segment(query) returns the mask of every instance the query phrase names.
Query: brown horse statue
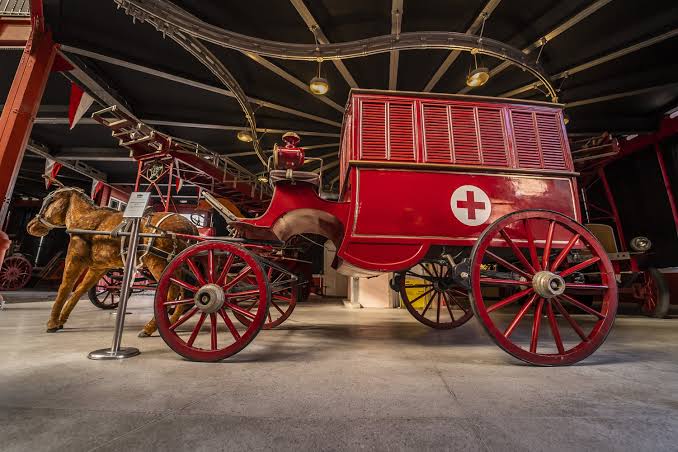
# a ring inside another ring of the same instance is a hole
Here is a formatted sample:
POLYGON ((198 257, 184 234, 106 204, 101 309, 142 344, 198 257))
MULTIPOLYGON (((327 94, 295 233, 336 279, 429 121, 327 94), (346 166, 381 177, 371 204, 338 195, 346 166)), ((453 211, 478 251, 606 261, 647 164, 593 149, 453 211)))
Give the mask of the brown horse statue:
MULTIPOLYGON (((72 233, 65 261, 64 273, 47 325, 47 331, 52 333, 62 329, 81 296, 97 283, 106 272, 123 266, 123 258, 121 254, 121 237, 114 237, 107 235, 89 235, 72 233), (74 291, 74 284, 86 270, 84 277, 74 291)), ((52 192, 44 199, 40 211, 27 225, 28 234, 39 237, 45 236, 54 228, 113 231, 123 223, 122 212, 106 207, 99 207, 80 189, 59 184, 60 188, 52 192)), ((154 239, 144 238, 140 244, 140 263, 158 280, 170 259, 189 245, 184 240, 161 237, 154 239), (142 245, 148 246, 148 252, 142 251, 142 245)), ((187 219, 181 215, 168 213, 150 213, 142 219, 140 232, 155 233, 160 229, 164 231, 194 235, 198 234, 197 228, 187 219)), ((155 318, 147 323, 139 334, 140 337, 150 336, 156 329, 155 318)), ((168 297, 179 296, 179 288, 173 288, 175 293, 168 297)), ((176 309, 173 315, 178 317, 182 310, 176 309)))

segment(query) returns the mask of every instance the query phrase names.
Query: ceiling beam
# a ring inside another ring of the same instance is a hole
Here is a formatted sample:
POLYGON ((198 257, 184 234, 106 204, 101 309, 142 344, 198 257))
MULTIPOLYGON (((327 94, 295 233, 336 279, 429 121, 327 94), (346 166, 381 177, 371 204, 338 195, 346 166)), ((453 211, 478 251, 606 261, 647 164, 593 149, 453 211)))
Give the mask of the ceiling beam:
POLYGON ((316 99, 328 105, 338 111, 342 113, 344 112, 344 108, 324 95, 315 95, 309 91, 309 85, 306 83, 295 77, 278 66, 272 63, 268 59, 252 53, 247 52, 244 54, 267 69, 291 83, 301 89, 306 93, 316 99))
POLYGON ((318 168, 312 171, 319 174, 321 170, 324 171, 328 170, 337 166, 340 164, 340 160, 338 159, 334 161, 326 164, 324 164, 319 168, 318 168))
MULTIPOLYGON (((62 44, 61 49, 66 52, 83 56, 121 67, 161 78, 214 93, 233 98, 234 94, 227 89, 200 82, 176 75, 165 72, 98 53, 62 44)), ((260 99, 249 97, 249 101, 264 107, 283 112, 316 122, 327 124, 339 128, 341 127, 341 123, 325 118, 304 112, 260 99)))
MULTIPOLYGON (((322 30, 319 25, 302 0, 290 0, 290 1, 320 44, 329 44, 330 42, 322 30)), ((358 85, 346 66, 341 60, 333 60, 332 62, 350 87, 353 88, 358 88, 358 85)))
MULTIPOLYGON (((567 69, 561 72, 556 74, 551 77, 553 81, 565 78, 624 56, 674 37, 678 36, 678 27, 665 33, 637 43, 623 47, 618 50, 611 53, 567 69)), ((518 94, 538 88, 542 84, 538 82, 529 84, 523 86, 506 92, 500 95, 500 97, 512 97, 518 94)))
POLYGON ((108 178, 107 174, 78 160, 73 161, 67 160, 63 160, 49 152, 48 148, 32 141, 26 145, 26 150, 47 159, 51 159, 76 172, 90 178, 106 182, 108 178))
POLYGON ((565 108, 574 108, 583 106, 617 99, 645 94, 655 91, 669 89, 678 88, 678 82, 666 84, 628 91, 601 96, 570 102, 565 104, 565 108))
MULTIPOLYGON (((146 119, 139 120, 150 125, 160 126, 177 127, 231 131, 242 130, 245 126, 237 125, 228 125, 174 121, 146 119)), ((60 117, 40 116, 35 119, 36 124, 50 124, 57 125, 70 123, 67 117, 60 117)), ((341 134, 324 132, 306 131, 298 131, 294 131, 301 136, 339 137, 341 134)), ((257 128, 257 132, 273 134, 283 134, 291 130, 281 129, 257 128)), ((99 123, 90 118, 84 117, 77 124, 98 125, 99 123)))
MULTIPOLYGON (((528 54, 541 47, 558 36, 565 32, 603 7, 613 0, 597 0, 591 4, 586 8, 568 19, 544 35, 522 50, 523 53, 528 54)), ((511 64, 505 60, 497 66, 490 70, 490 78, 506 70, 511 64)), ((472 89, 467 86, 457 93, 464 94, 468 92, 472 89)))
MULTIPOLYGON (((461 54, 460 50, 455 50, 450 52, 439 68, 436 71, 423 90, 425 92, 430 92, 461 54)), ((467 30, 465 34, 473 35, 479 30, 482 25, 483 21, 487 19, 499 4, 502 0, 488 0, 484 7, 467 30)))
MULTIPOLYGON (((328 143, 330 144, 325 144, 306 146, 301 147, 306 151, 317 149, 321 149, 325 148, 336 147, 338 148, 340 143, 328 143)), ((232 157, 239 157, 255 155, 253 151, 249 151, 248 152, 230 153, 225 156, 232 157)), ((272 153, 272 150, 263 151, 267 153, 272 153)))
POLYGON ((61 73, 69 79, 72 77, 76 79, 82 87, 86 89, 97 101, 101 106, 105 107, 117 105, 119 109, 131 117, 136 118, 130 107, 126 100, 105 82, 91 71, 87 69, 81 61, 74 57, 66 55, 61 49, 58 54, 75 69, 61 73))
POLYGON ((134 158, 130 157, 128 152, 125 152, 124 148, 79 147, 74 147, 72 148, 63 148, 53 155, 53 157, 63 161, 83 160, 88 161, 108 161, 106 162, 122 161, 126 162, 130 161, 134 161, 134 158))
MULTIPOLYGON (((399 38, 401 31, 403 12, 403 0, 392 0, 391 15, 391 33, 397 41, 399 38)), ((398 73, 399 59, 399 50, 391 50, 390 54, 389 73, 389 90, 396 90, 398 73)))

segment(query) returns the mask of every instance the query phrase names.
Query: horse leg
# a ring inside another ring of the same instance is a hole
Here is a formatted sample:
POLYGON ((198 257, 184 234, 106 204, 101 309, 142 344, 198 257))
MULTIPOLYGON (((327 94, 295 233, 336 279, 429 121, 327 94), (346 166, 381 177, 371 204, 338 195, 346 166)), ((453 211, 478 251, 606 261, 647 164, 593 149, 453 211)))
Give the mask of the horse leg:
MULTIPOLYGON (((144 327, 139 333, 137 337, 148 337, 152 335, 157 329, 157 324, 154 316, 144 327)), ((181 291, 179 287, 173 284, 170 287, 168 291, 168 300, 175 300, 179 298, 181 291)), ((186 305, 176 305, 174 311, 170 318, 170 323, 174 323, 180 316, 185 310, 186 305)))
POLYGON ((65 261, 64 273, 57 294, 57 296, 51 310, 50 318, 47 324, 47 332, 52 333, 56 332, 59 328, 59 317, 65 302, 71 292, 76 281, 81 274, 85 266, 82 256, 82 247, 86 245, 77 237, 73 237, 69 245, 67 255, 65 261))
POLYGON ((81 282, 70 296, 60 314, 59 323, 58 327, 61 329, 66 322, 70 314, 78 302, 81 296, 97 283, 104 274, 106 270, 97 270, 89 269, 81 282))
MULTIPOLYGON (((159 281, 164 270, 167 264, 167 261, 154 255, 148 255, 144 257, 143 262, 146 267, 156 280, 159 281)), ((137 336, 142 338, 151 336, 157 329, 155 318, 153 317, 143 328, 137 336)), ((176 296, 173 290, 174 285, 171 285, 168 294, 168 298, 171 300, 173 296, 176 296)), ((176 313, 179 309, 174 309, 176 313)))

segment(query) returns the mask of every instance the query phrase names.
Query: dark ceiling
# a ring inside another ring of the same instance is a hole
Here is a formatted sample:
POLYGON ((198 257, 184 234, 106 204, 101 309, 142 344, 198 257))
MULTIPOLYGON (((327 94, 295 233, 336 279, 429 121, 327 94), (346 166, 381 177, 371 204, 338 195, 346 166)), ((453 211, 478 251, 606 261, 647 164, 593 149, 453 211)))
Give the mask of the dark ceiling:
MULTIPOLYGON (((252 146, 235 140, 235 131, 213 125, 240 127, 245 125, 244 115, 233 97, 162 78, 97 58, 83 57, 81 49, 219 88, 225 88, 203 65, 148 24, 136 23, 110 0, 45 0, 47 21, 66 54, 100 78, 143 120, 168 121, 193 125, 154 125, 160 130, 199 143, 212 150, 225 154, 248 153, 252 146)), ((523 49, 595 4, 600 7, 545 44, 538 59, 548 74, 553 75, 671 31, 678 28, 678 3, 674 0, 631 1, 555 0, 502 0, 487 20, 483 35, 523 49)), ((570 135, 597 134, 606 131, 625 134, 655 130, 660 118, 678 102, 678 34, 554 82, 560 89, 560 101, 566 104, 587 100, 583 105, 567 107, 570 135), (618 94, 615 99, 597 100, 593 98, 618 94), (624 94, 640 90, 636 95, 624 94)), ((303 146, 329 145, 307 151, 312 156, 336 153, 342 113, 241 53, 209 44, 209 48, 237 79, 248 96, 302 112, 302 115, 255 105, 258 127, 301 131, 303 146), (305 136, 304 132, 320 132, 320 136, 305 136)), ((111 182, 130 182, 136 169, 132 163, 97 161, 101 148, 113 148, 117 145, 102 126, 84 123, 69 131, 66 123, 69 89, 67 80, 60 73, 51 76, 33 137, 56 155, 74 155, 80 152, 84 161, 109 174, 111 182)), ((228 30, 265 39, 308 44, 315 42, 312 34, 291 0, 250 0, 246 2, 226 2, 215 0, 176 0, 172 2, 201 19, 228 30)), ((391 34, 392 0, 304 0, 305 5, 331 43, 391 34)), ((485 0, 403 0, 402 32, 431 31, 466 31, 489 1, 485 0)), ((422 91, 449 52, 441 50, 400 51, 397 85, 398 90, 422 91)), ((389 88, 389 53, 343 61, 360 88, 389 88)), ((473 94, 496 96, 535 81, 515 66, 491 78, 485 87, 473 90, 473 94)), ((473 57, 464 52, 433 88, 435 92, 456 93, 462 88, 473 57)), ((322 71, 332 85, 327 97, 340 106, 345 105, 350 86, 331 62, 322 64, 322 71)), ((314 76, 318 66, 313 62, 269 60, 304 84, 314 76)), ((20 51, 0 51, 0 92, 7 92, 20 51)), ((252 155, 233 157, 256 173, 262 171, 259 161, 252 155)), ((278 132, 265 134, 261 143, 266 150, 281 138, 278 132)), ((542 92, 532 89, 515 96, 546 101, 542 92)), ((501 62, 484 56, 480 63, 492 68, 501 62)), ((327 172, 326 183, 336 176, 336 167, 327 172)), ((538 49, 530 53, 535 60, 540 53, 538 49)))

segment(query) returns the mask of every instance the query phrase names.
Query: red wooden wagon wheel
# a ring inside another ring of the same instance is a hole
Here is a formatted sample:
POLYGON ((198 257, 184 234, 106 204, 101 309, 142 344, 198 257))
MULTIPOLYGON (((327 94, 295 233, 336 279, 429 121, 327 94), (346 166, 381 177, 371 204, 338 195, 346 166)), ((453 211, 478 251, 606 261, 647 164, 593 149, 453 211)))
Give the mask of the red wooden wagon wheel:
POLYGON ((611 262, 604 249, 593 235, 579 223, 559 213, 541 210, 530 210, 511 213, 497 220, 481 234, 471 253, 471 290, 473 310, 492 339, 504 350, 515 357, 531 364, 550 366, 571 364, 586 358, 603 343, 614 321, 617 307, 617 287, 611 262), (592 296, 601 302, 598 308, 589 307, 577 298, 583 295, 592 296), (497 288, 512 288, 513 293, 506 296, 497 288), (545 316, 550 332, 541 327, 545 316), (532 315, 528 321, 529 311, 532 315))
POLYGON ((458 327, 467 322, 473 315, 470 305, 467 290, 457 285, 452 278, 452 271, 448 265, 435 262, 422 262, 422 263, 396 276, 396 281, 403 303, 412 316, 420 322, 435 329, 450 329, 458 327))
POLYGON ((25 287, 31 278, 32 270, 32 265, 28 259, 19 254, 15 254, 6 258, 2 263, 0 270, 0 289, 5 290, 17 290, 25 287))
POLYGON ((121 273, 118 271, 112 271, 106 273, 97 283, 97 284, 88 290, 88 297, 92 304, 101 309, 106 310, 114 309, 118 306, 122 277, 121 273))
MULTIPOLYGON (((271 297, 268 310, 267 317, 262 329, 267 330, 272 329, 282 324, 292 313, 301 295, 297 278, 289 273, 280 270, 273 267, 269 267, 266 273, 271 286, 271 297)), ((248 326, 251 322, 250 318, 238 312, 233 312, 234 315, 243 325, 248 326)), ((250 300, 242 299, 241 304, 248 311, 255 306, 255 297, 250 300)))
POLYGON ((268 303, 271 296, 269 281, 258 259, 250 252, 232 243, 212 241, 206 241, 187 248, 170 262, 159 281, 155 297, 154 310, 159 332, 164 341, 176 352, 187 359, 198 361, 218 361, 236 354, 249 344, 259 332, 266 320, 268 303), (233 320, 235 312, 251 320, 247 326, 233 320), (172 322, 170 318, 170 309, 180 307, 181 314, 172 322), (182 292, 178 300, 170 290, 172 286, 182 292))

